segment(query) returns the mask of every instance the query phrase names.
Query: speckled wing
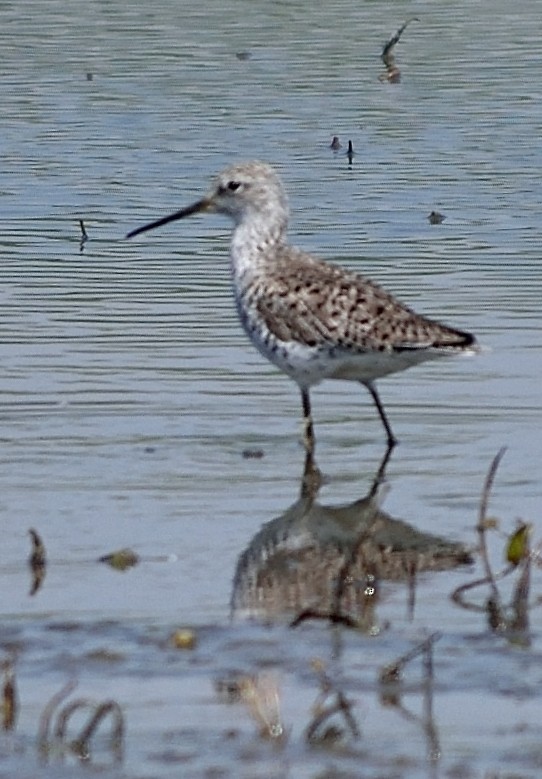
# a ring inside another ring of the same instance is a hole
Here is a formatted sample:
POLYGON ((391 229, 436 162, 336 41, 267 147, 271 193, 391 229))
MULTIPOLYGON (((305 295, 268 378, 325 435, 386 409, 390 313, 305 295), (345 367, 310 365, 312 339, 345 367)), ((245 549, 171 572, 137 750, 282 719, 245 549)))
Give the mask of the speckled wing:
POLYGON ((422 317, 400 303, 376 284, 352 272, 315 260, 309 255, 300 252, 289 256, 287 262, 278 262, 264 283, 259 283, 254 302, 258 315, 272 334, 281 341, 294 341, 312 347, 320 346, 343 349, 350 352, 419 350, 431 348, 450 349, 464 349, 475 341, 472 336, 422 317))

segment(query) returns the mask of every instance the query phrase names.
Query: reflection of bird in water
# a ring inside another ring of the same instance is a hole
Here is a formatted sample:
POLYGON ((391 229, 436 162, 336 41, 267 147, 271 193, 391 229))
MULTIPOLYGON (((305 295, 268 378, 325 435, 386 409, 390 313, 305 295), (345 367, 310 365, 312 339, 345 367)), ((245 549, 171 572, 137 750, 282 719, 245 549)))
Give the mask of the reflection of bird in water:
POLYGON ((390 454, 389 450, 378 469, 367 495, 347 505, 325 506, 315 501, 320 484, 319 473, 310 454, 306 458, 299 499, 281 515, 262 527, 239 558, 234 578, 231 605, 233 615, 267 619, 317 617, 371 629, 375 622, 374 611, 378 597, 378 586, 381 579, 414 583, 417 572, 445 570, 472 561, 464 546, 434 535, 421 532, 405 522, 391 517, 380 508, 386 489, 384 482, 385 470, 390 454))
POLYGON ((418 17, 412 17, 406 21, 390 40, 385 44, 382 51, 381 58, 387 70, 378 76, 380 81, 386 81, 390 83, 399 83, 401 76, 399 68, 395 63, 394 49, 406 27, 413 21, 419 21, 418 17))

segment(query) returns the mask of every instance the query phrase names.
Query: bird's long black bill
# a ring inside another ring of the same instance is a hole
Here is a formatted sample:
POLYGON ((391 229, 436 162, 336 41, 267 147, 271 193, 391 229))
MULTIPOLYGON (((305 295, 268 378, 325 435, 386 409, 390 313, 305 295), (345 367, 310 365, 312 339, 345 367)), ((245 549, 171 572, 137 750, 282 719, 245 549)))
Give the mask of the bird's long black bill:
POLYGON ((184 218, 196 213, 209 209, 210 204, 209 200, 203 199, 196 202, 191 205, 169 215, 133 230, 126 235, 126 239, 129 239, 139 234, 164 225, 170 222, 184 218))

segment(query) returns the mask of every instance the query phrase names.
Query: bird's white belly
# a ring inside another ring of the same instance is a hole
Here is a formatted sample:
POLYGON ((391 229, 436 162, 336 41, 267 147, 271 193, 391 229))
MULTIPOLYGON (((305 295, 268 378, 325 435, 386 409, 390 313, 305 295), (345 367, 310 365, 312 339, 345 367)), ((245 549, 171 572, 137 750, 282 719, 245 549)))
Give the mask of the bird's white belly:
POLYGON ((284 342, 262 337, 261 331, 247 331, 252 341, 264 356, 300 385, 308 388, 326 379, 337 379, 364 382, 370 382, 387 375, 404 370, 419 363, 449 355, 448 351, 433 349, 415 349, 398 352, 389 352, 371 351, 354 353, 336 348, 310 347, 293 341, 284 342))

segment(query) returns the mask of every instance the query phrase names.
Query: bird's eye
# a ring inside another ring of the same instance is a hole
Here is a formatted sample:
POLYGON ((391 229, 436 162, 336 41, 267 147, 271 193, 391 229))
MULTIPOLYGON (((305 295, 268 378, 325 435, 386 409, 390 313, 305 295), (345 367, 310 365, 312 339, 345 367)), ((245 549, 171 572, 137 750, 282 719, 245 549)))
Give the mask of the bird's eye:
POLYGON ((240 182, 234 180, 230 180, 227 185, 227 189, 232 192, 236 191, 240 188, 241 184, 240 182))

